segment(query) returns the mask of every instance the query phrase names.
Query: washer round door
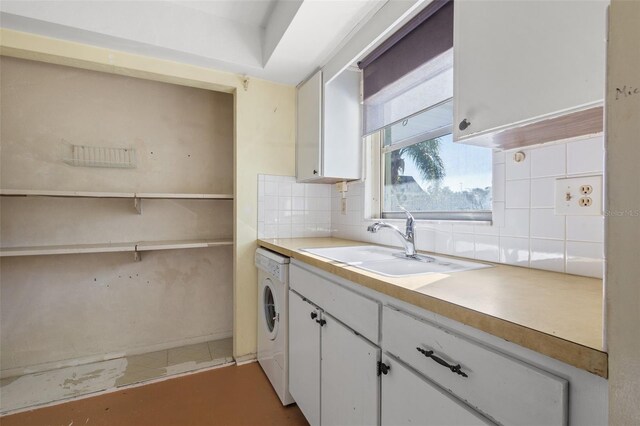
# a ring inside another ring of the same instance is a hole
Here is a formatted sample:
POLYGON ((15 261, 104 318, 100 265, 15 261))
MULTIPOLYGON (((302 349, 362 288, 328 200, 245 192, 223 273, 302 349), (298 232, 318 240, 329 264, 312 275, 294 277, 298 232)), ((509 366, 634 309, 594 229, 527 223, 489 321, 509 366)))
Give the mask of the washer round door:
POLYGON ((265 278, 263 285, 262 298, 261 302, 263 309, 263 323, 265 327, 267 335, 269 336, 270 340, 274 340, 277 335, 279 323, 279 314, 280 310, 278 298, 273 282, 269 278, 265 278))

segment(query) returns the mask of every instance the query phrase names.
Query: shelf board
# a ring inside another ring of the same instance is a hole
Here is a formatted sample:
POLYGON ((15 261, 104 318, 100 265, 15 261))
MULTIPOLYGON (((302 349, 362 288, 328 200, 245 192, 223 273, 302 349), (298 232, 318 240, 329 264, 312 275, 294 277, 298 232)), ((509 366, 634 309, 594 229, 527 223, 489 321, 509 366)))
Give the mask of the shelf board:
POLYGON ((102 244, 89 244, 67 245, 38 246, 24 247, 0 248, 0 257, 30 256, 45 255, 81 254, 86 253, 98 253, 121 252, 134 252, 136 248, 136 243, 106 243, 102 244))
POLYGON ((120 192, 100 192, 78 191, 68 191, 46 190, 36 190, 14 189, 0 189, 0 195, 5 196, 36 196, 59 197, 95 198, 134 198, 136 193, 120 192))
POLYGON ((180 193, 137 193, 134 195, 138 198, 147 199, 210 199, 233 200, 234 197, 233 194, 202 194, 180 193))
POLYGON ((140 251, 167 250, 174 249, 202 248, 220 246, 233 245, 233 239, 204 239, 202 240, 181 240, 165 241, 143 242, 139 242, 136 246, 136 250, 140 251))
POLYGON ((120 243, 87 244, 20 247, 0 248, 0 257, 32 256, 95 253, 128 252, 148 251, 178 249, 202 248, 229 245, 233 245, 233 239, 203 239, 201 240, 179 240, 159 241, 120 243))
POLYGON ((218 194, 176 193, 145 193, 123 192, 101 192, 79 191, 36 190, 14 189, 0 189, 0 195, 5 196, 36 196, 59 197, 94 198, 130 198, 153 199, 189 199, 230 200, 234 199, 233 194, 222 193, 218 194))

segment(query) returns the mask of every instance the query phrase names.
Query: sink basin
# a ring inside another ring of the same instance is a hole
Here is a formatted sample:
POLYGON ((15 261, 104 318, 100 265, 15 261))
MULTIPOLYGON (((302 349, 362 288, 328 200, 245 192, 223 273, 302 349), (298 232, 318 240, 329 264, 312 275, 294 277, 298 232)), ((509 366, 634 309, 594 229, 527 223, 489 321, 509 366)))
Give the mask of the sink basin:
POLYGON ((451 273, 491 267, 485 264, 435 256, 418 255, 418 258, 407 258, 402 251, 398 249, 371 245, 367 246, 336 247, 328 248, 306 248, 300 250, 316 255, 375 273, 392 277, 400 277, 433 273, 451 273))

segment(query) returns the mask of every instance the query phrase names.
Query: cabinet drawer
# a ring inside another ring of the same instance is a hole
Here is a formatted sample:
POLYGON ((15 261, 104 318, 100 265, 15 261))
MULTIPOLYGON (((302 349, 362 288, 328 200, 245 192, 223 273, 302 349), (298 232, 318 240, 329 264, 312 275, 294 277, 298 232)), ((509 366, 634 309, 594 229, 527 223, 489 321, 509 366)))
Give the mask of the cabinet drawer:
POLYGON ((379 332, 379 303, 374 301, 345 288, 338 284, 296 265, 292 264, 290 268, 290 288, 294 290, 356 331, 372 342, 377 343, 379 332))
POLYGON ((567 425, 568 381, 498 352, 479 343, 440 327, 430 322, 407 314, 387 305, 383 309, 382 328, 382 346, 384 350, 394 355, 445 389, 449 390, 497 422, 512 425, 529 425, 533 424, 556 425, 567 425), (460 369, 467 377, 460 375, 421 352, 417 348, 436 356, 441 361, 454 366, 460 365, 460 369))
POLYGON ((492 423, 445 391, 437 387, 419 375, 411 371, 390 357, 385 355, 382 361, 391 369, 382 376, 381 405, 381 426, 422 425, 424 426, 491 425, 492 423))

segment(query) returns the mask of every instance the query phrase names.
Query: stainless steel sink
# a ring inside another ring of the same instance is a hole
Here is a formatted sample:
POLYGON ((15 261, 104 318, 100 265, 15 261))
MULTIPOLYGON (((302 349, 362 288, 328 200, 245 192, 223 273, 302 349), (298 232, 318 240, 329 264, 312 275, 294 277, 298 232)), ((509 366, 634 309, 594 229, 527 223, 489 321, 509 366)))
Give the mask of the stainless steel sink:
POLYGON ((399 277, 435 273, 451 273, 491 267, 490 265, 474 262, 455 260, 438 256, 431 256, 419 255, 415 257, 407 257, 399 249, 370 245, 366 246, 334 247, 330 248, 306 248, 300 250, 316 255, 375 273, 393 277, 399 277))

